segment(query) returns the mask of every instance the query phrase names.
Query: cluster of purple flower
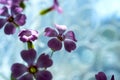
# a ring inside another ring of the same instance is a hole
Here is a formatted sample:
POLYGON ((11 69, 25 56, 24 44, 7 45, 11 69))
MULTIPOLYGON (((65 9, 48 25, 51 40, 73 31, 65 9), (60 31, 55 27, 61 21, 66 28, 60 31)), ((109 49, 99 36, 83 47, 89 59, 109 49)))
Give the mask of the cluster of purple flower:
MULTIPOLYGON (((35 64, 36 52, 32 46, 34 45, 28 45, 28 50, 24 50, 21 52, 21 56, 24 61, 27 62, 28 65, 26 66, 22 64, 18 63, 13 64, 11 69, 12 71, 12 76, 17 79, 20 80, 33 80, 35 78, 37 80, 52 80, 52 74, 46 69, 51 66, 52 66, 53 62, 50 57, 50 56, 44 53, 41 54, 35 64)), ((48 45, 52 50, 57 51, 61 49, 62 45, 62 41, 64 41, 64 45, 66 50, 69 52, 70 52, 76 48, 76 44, 75 43, 77 40, 75 38, 74 32, 73 31, 69 31, 64 35, 63 36, 64 31, 65 33, 66 27, 65 25, 56 25, 58 24, 55 25, 59 33, 57 33, 54 29, 47 27, 45 30, 45 36, 52 37, 56 37, 52 39, 48 42, 48 45)), ((38 32, 34 30, 23 30, 19 33, 19 37, 21 41, 25 43, 25 42, 30 43, 38 38, 38 32)))
MULTIPOLYGON (((14 63, 11 68, 12 73, 11 74, 11 80, 47 80, 52 80, 53 77, 50 71, 47 70, 47 68, 52 66, 53 62, 50 55, 43 53, 39 56, 37 60, 36 59, 36 52, 34 48, 34 46, 32 42, 38 39, 38 32, 35 30, 27 29, 25 30, 21 30, 18 35, 20 40, 24 43, 27 43, 28 45, 28 50, 22 50, 21 53, 21 58, 28 64, 26 65, 19 63, 14 63)), ((26 21, 26 16, 21 12, 24 10, 24 6, 23 5, 25 0, 0 0, 0 4, 3 4, 2 8, 0 10, 0 16, 2 16, 2 18, 0 18, 0 27, 1 29, 4 25, 4 30, 5 34, 9 35, 15 33, 15 29, 19 27, 24 25, 26 21)), ((73 31, 67 31, 66 33, 64 32, 68 29, 67 28, 65 25, 61 25, 55 24, 55 29, 48 27, 46 28, 44 32, 45 32, 45 36, 50 37, 52 38, 48 41, 48 46, 52 51, 53 52, 58 51, 62 49, 62 42, 63 42, 65 50, 68 52, 72 52, 71 51, 76 49, 76 45, 75 42, 77 42, 75 35, 73 31)), ((54 0, 54 4, 50 8, 43 10, 42 10, 40 14, 43 14, 41 15, 48 13, 49 11, 56 10, 60 13, 62 12, 62 10, 57 0, 54 0)), ((95 74, 96 80, 107 80, 106 76, 103 72, 99 72, 96 76, 95 74)), ((114 80, 114 74, 111 79, 112 80, 114 80)))
MULTIPOLYGON (((21 30, 18 35, 20 40, 24 43, 27 43, 28 45, 28 50, 22 50, 21 52, 21 56, 23 60, 28 64, 26 65, 19 63, 14 63, 11 68, 12 73, 11 74, 11 80, 35 80, 52 80, 52 76, 51 72, 47 70, 47 68, 52 66, 53 62, 51 58, 52 57, 45 53, 43 53, 39 56, 37 60, 36 59, 36 52, 34 48, 34 46, 32 42, 38 39, 38 32, 35 30, 28 29, 24 30, 21 30)), ((0 10, 0 16, 3 16, 3 18, 0 18, 0 28, 5 27, 4 30, 5 34, 10 35, 15 33, 15 29, 19 27, 24 25, 26 21, 26 17, 22 12, 24 8, 20 5, 23 4, 24 0, 0 0, 0 3, 4 5, 3 6, 0 10)), ((74 32, 72 31, 68 31, 65 35, 63 34, 66 30, 67 29, 65 25, 61 25, 55 24, 55 26, 58 31, 58 33, 53 29, 49 27, 48 26, 45 30, 45 36, 52 37, 53 37, 48 43, 48 47, 52 49, 50 50, 56 51, 60 50, 62 47, 62 40, 64 43, 65 49, 69 52, 70 52, 76 48, 76 44, 75 43, 77 40, 75 38, 74 32)), ((55 10, 54 9, 61 13, 62 11, 62 9, 60 8, 57 0, 54 0, 54 3, 52 7, 51 6, 51 10, 55 10)))

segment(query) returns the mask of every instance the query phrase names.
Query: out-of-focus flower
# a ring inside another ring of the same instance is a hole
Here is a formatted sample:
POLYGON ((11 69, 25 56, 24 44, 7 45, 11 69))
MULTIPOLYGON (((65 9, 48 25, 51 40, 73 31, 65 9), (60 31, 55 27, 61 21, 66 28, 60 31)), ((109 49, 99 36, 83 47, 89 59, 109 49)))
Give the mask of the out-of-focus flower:
POLYGON ((18 6, 22 8, 23 10, 25 7, 24 1, 28 1, 26 0, 0 0, 0 4, 3 4, 10 7, 14 6, 18 6))
MULTIPOLYGON (((107 78, 104 72, 99 72, 99 73, 95 75, 96 80, 107 80, 107 78)), ((114 80, 114 75, 112 75, 111 80, 114 80)))
POLYGON ((49 56, 50 55, 48 55, 44 53, 39 56, 35 64, 36 52, 34 49, 29 49, 31 50, 24 50, 21 52, 21 56, 24 61, 28 64, 27 66, 23 64, 17 63, 13 64, 11 68, 12 74, 13 77, 18 80, 34 80, 34 78, 37 80, 52 80, 52 76, 51 72, 50 72, 47 70, 45 69, 47 68, 51 66, 52 66, 53 63, 49 56))
POLYGON ((55 10, 56 10, 60 13, 62 13, 63 12, 61 7, 59 5, 58 0, 54 0, 54 3, 52 7, 54 11, 55 10))
POLYGON ((54 0, 54 4, 50 7, 46 9, 44 9, 41 11, 40 12, 41 15, 43 15, 51 11, 55 10, 59 13, 62 13, 63 11, 61 7, 59 5, 58 0, 54 0))
POLYGON ((4 31, 5 33, 9 35, 9 34, 13 34, 15 31, 16 27, 21 26, 23 26, 25 24, 26 20, 26 16, 23 14, 21 14, 21 9, 17 6, 12 6, 10 12, 11 10, 11 14, 9 14, 8 9, 8 8, 4 6, 4 7, 0 9, 0 16, 3 16, 5 18, 0 18, 0 27, 1 29, 4 25, 5 26, 4 31))
POLYGON ((24 42, 29 42, 30 41, 31 42, 37 39, 38 37, 38 32, 34 30, 23 30, 19 33, 18 37, 19 36, 21 41, 24 42))
POLYGON ((55 24, 55 26, 58 31, 58 33, 56 30, 49 27, 48 26, 45 30, 45 36, 52 37, 54 37, 52 39, 48 41, 48 45, 52 50, 56 51, 61 49, 62 47, 62 42, 64 42, 64 46, 66 50, 66 51, 70 52, 76 48, 76 46, 75 42, 77 42, 77 40, 76 39, 73 31, 69 31, 64 34, 64 32, 65 32, 67 27, 65 25, 61 25, 55 24))

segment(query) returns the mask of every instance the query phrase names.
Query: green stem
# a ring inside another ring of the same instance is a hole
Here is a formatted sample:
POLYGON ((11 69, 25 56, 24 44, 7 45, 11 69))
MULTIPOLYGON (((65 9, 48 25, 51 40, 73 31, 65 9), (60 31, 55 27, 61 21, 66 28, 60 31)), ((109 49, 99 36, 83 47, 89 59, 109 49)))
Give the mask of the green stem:
POLYGON ((11 80, 16 80, 12 75, 11 73, 11 80))
POLYGON ((53 49, 50 55, 50 57, 52 57, 54 52, 55 52, 53 49))
POLYGON ((13 23, 17 29, 19 26, 19 25, 13 21, 13 23))
POLYGON ((23 1, 20 3, 20 7, 23 9, 25 9, 26 6, 23 1))
POLYGON ((49 12, 53 10, 53 7, 49 7, 51 8, 44 9, 40 11, 40 15, 44 15, 49 12))
POLYGON ((32 42, 30 41, 27 42, 28 49, 34 49, 34 46, 32 42))

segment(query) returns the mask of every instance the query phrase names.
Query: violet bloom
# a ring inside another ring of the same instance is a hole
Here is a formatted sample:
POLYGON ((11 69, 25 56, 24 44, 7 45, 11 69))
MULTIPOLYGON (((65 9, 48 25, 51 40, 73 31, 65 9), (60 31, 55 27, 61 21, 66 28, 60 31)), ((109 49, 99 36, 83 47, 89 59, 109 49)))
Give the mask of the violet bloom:
POLYGON ((41 11, 40 12, 41 15, 43 15, 51 11, 55 10, 59 13, 62 13, 63 12, 61 7, 59 5, 58 0, 54 0, 54 4, 50 7, 41 11))
POLYGON ((55 26, 58 31, 58 34, 57 31, 54 31, 56 30, 49 27, 48 26, 45 30, 45 36, 52 37, 54 37, 52 39, 48 41, 48 45, 52 50, 56 51, 61 49, 62 47, 62 42, 64 42, 64 46, 66 50, 66 51, 71 52, 72 49, 73 51, 76 47, 75 41, 76 43, 77 41, 75 38, 74 32, 73 31, 69 31, 64 34, 64 33, 66 30, 66 26, 64 25, 59 25, 55 24, 55 26))
POLYGON ((37 39, 38 37, 38 32, 34 30, 23 30, 19 33, 18 37, 19 36, 21 41, 24 42, 29 42, 30 41, 31 42, 37 39))
MULTIPOLYGON (((107 80, 107 78, 104 72, 99 72, 99 73, 95 75, 96 80, 107 80)), ((114 80, 114 75, 112 75, 111 80, 114 80)))
POLYGON ((24 61, 28 64, 27 66, 23 64, 19 63, 17 63, 13 64, 11 68, 12 74, 13 77, 18 80, 34 80, 35 77, 35 80, 52 80, 52 74, 47 70, 45 69, 47 68, 51 66, 52 66, 53 63, 49 56, 50 55, 48 55, 44 53, 39 56, 36 62, 35 61, 36 55, 36 51, 33 49, 29 49, 31 50, 24 50, 21 52, 21 56, 24 61))
POLYGON ((11 14, 9 14, 8 9, 8 8, 4 6, 4 7, 0 9, 0 16, 3 16, 5 18, 0 18, 0 27, 1 29, 4 25, 5 26, 4 31, 5 33, 9 35, 9 34, 13 34, 15 32, 16 28, 16 27, 21 26, 23 26, 25 24, 26 16, 25 15, 20 13, 21 12, 21 8, 20 10, 18 6, 12 6, 11 9, 11 14))
POLYGON ((63 12, 61 7, 59 5, 58 0, 54 0, 54 3, 52 7, 53 10, 57 10, 60 14, 61 13, 63 12))

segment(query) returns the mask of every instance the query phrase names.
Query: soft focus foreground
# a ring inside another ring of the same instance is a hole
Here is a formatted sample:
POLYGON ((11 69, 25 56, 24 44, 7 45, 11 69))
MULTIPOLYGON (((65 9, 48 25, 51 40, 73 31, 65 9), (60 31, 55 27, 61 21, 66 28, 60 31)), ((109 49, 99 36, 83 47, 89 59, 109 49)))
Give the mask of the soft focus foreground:
MULTIPOLYGON (((108 80, 112 79, 110 78, 113 73, 115 77, 115 80, 119 80, 120 78, 120 65, 119 61, 120 53, 120 23, 119 25, 120 17, 120 1, 118 0, 91 0, 59 0, 61 6, 63 10, 63 14, 59 14, 57 11, 53 11, 42 16, 39 15, 39 11, 52 5, 53 0, 29 0, 26 4, 26 8, 24 11, 27 17, 26 24, 20 28, 31 29, 33 29, 39 31, 39 38, 38 40, 34 42, 35 48, 39 56, 42 52, 50 53, 51 50, 47 47, 47 43, 49 40, 49 38, 44 36, 44 29, 48 27, 53 27, 54 23, 67 25, 67 28, 74 31, 76 35, 77 41, 77 49, 69 53, 65 51, 64 47, 59 51, 54 53, 52 57, 54 63, 53 66, 48 69, 52 73, 53 77, 53 80, 95 80, 95 73, 96 75, 99 71, 103 71, 106 73, 108 80)), ((19 30, 17 29, 14 35, 6 36, 2 27, 2 30, 0 30, 0 39, 1 43, 0 50, 0 79, 3 80, 9 80, 9 78, 11 73, 10 69, 12 64, 15 63, 20 63, 27 64, 20 58, 20 53, 23 49, 27 49, 26 45, 19 41, 18 34, 19 30)))

